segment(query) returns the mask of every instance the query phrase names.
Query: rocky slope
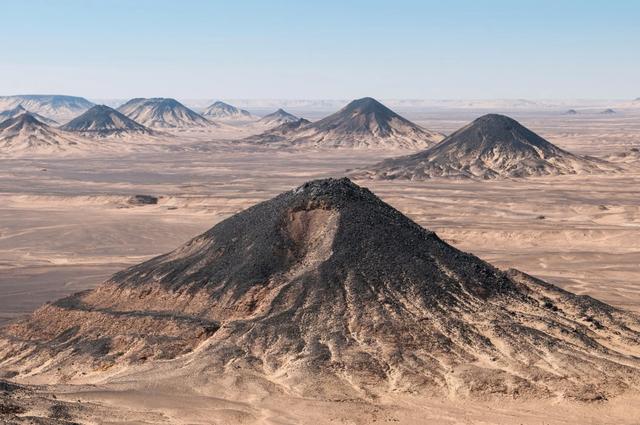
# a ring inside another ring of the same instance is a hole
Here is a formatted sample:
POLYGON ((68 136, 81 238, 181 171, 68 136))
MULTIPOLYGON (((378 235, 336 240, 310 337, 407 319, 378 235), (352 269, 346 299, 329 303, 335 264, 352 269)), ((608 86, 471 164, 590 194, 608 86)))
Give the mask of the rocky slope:
POLYGON ((59 124, 54 120, 50 119, 39 114, 30 112, 20 105, 19 105, 14 108, 0 112, 0 123, 8 119, 15 118, 23 114, 28 113, 39 121, 50 126, 56 126, 59 124))
POLYGON ((0 96, 0 110, 5 110, 14 108, 20 105, 30 112, 39 114, 59 122, 64 122, 86 111, 95 104, 81 97, 58 95, 16 95, 14 96, 0 96))
POLYGON ((87 141, 73 134, 68 133, 49 126, 40 121, 37 117, 30 113, 24 113, 16 117, 11 118, 0 123, 0 153, 41 153, 71 151, 77 150, 87 146, 87 141))
POLYGON ((216 101, 205 109, 202 115, 211 120, 252 120, 253 116, 247 111, 220 101, 216 101))
POLYGON ((59 128, 63 130, 93 137, 102 137, 138 135, 150 135, 154 133, 151 130, 117 111, 104 105, 96 105, 83 114, 64 125, 59 128))
POLYGON ((517 271, 503 272, 474 256, 455 249, 366 190, 345 179, 312 181, 233 216, 173 251, 118 273, 98 287, 43 306, 28 318, 5 327, 0 331, 0 370, 20 378, 45 375, 48 382, 81 380, 84 374, 125 373, 129 366, 173 358, 172 370, 207 371, 222 376, 241 369, 246 374, 262 375, 302 396, 339 397, 399 392, 466 397, 561 397, 592 401, 611 397, 640 387, 640 318, 585 296, 578 296, 517 271))
POLYGON ((629 164, 633 164, 640 165, 640 147, 632 147, 627 150, 620 152, 615 153, 606 158, 608 161, 616 163, 629 164))
POLYGON ((129 101, 118 108, 118 111, 132 119, 148 127, 163 128, 176 128, 207 127, 215 125, 199 114, 193 111, 174 99, 166 98, 137 98, 129 101))
POLYGON ((358 178, 393 179, 407 179, 418 180, 439 177, 466 179, 516 178, 534 176, 610 172, 619 171, 618 167, 608 162, 589 157, 578 156, 557 147, 509 117, 496 114, 487 114, 461 128, 433 147, 417 154, 389 159, 352 174, 358 178))
POLYGON ((287 122, 277 126, 257 135, 252 135, 242 140, 245 142, 262 145, 273 145, 285 142, 293 135, 297 134, 301 129, 311 124, 311 121, 301 118, 296 121, 287 122))

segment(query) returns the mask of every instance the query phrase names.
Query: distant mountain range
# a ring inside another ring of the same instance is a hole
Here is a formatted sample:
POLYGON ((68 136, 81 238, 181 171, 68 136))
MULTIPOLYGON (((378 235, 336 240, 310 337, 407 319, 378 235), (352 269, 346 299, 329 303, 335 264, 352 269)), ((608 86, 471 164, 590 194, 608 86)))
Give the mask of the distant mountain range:
POLYGON ((354 171, 353 176, 359 178, 420 180, 441 177, 464 179, 491 179, 503 177, 511 177, 516 178, 534 176, 608 172, 617 171, 617 167, 607 162, 593 158, 574 155, 554 145, 509 117, 496 114, 489 114, 481 117, 453 133, 441 142, 431 148, 416 154, 385 160, 364 170, 354 171))
POLYGON ((217 101, 205 109, 202 115, 206 118, 213 120, 248 120, 253 119, 253 116, 247 111, 228 104, 221 101, 217 101))
MULTIPOLYGON (((581 109, 601 110, 606 107, 618 108, 631 107, 638 107, 638 100, 624 99, 537 99, 533 100, 525 99, 400 99, 388 98, 379 100, 387 106, 401 113, 414 110, 435 109, 466 109, 489 112, 500 111, 504 112, 513 111, 555 110, 562 111, 572 108, 581 109)), ((334 111, 340 108, 350 101, 350 99, 229 99, 225 100, 237 107, 251 110, 266 110, 278 108, 282 108, 292 112, 313 110, 318 111, 334 111)), ((192 100, 193 104, 200 105, 202 101, 192 100)))
POLYGON ((174 99, 166 98, 136 98, 127 102, 118 108, 118 111, 137 122, 149 127, 162 128, 176 128, 207 127, 215 125, 204 117, 180 103, 174 99))
POLYGON ((71 96, 59 95, 17 95, 13 96, 0 96, 0 110, 8 110, 20 106, 33 113, 36 113, 59 122, 64 122, 86 111, 94 105, 93 103, 84 98, 71 96))
POLYGON ((83 114, 59 128, 65 131, 80 133, 86 136, 95 137, 121 136, 146 134, 147 135, 154 134, 151 130, 143 125, 129 118, 123 114, 111 108, 104 105, 96 105, 83 114))
POLYGON ((277 127, 260 135, 250 137, 248 141, 264 144, 269 143, 277 143, 293 146, 324 147, 421 149, 427 147, 443 139, 443 135, 423 128, 404 118, 374 99, 368 97, 352 101, 339 111, 313 123, 306 123, 295 120, 296 125, 284 127, 277 127))

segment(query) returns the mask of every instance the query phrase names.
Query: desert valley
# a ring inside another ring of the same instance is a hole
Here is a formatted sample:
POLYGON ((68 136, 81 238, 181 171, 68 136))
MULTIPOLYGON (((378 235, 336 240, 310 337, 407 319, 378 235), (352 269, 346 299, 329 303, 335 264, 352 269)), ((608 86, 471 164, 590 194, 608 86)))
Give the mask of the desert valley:
POLYGON ((366 99, 326 101, 210 101, 194 106, 168 98, 131 99, 103 106, 74 96, 0 96, 0 418, 7 423, 193 424, 404 423, 473 424, 637 424, 640 417, 640 101, 407 101, 366 99))

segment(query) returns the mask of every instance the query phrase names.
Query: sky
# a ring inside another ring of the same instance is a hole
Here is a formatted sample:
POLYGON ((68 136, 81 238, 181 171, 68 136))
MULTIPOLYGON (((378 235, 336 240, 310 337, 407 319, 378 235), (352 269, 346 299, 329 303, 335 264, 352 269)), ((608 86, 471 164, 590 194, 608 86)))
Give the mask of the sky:
POLYGON ((34 0, 28 1, 0 0, 0 38, 4 47, 0 62, 0 95, 21 94, 69 94, 91 98, 170 97, 185 99, 343 99, 370 96, 386 99, 493 99, 497 98, 558 99, 623 99, 640 97, 640 0, 452 0, 444 1, 374 0, 270 1, 122 0, 34 0))

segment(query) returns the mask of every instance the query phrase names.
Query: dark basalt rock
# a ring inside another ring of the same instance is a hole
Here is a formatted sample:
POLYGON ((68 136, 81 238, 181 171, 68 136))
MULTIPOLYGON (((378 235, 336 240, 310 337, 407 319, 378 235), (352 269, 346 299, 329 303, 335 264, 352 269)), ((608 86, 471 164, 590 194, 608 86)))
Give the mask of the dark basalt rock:
POLYGON ((619 168, 605 161, 589 157, 577 156, 558 147, 509 117, 497 114, 488 114, 477 119, 448 136, 440 143, 419 153, 386 160, 367 168, 353 172, 353 176, 359 178, 392 179, 410 179, 419 180, 440 177, 463 179, 472 179, 517 178, 535 176, 619 171, 619 168))
POLYGON ((0 366, 23 372, 23 361, 46 365, 41 372, 67 365, 95 368, 107 361, 110 366, 173 358, 192 352, 188 361, 222 374, 239 367, 252 373, 278 374, 300 394, 327 396, 316 382, 329 379, 340 388, 352 388, 370 395, 393 391, 472 397, 565 397, 588 399, 584 394, 616 395, 640 387, 640 320, 635 316, 588 297, 576 295, 515 270, 504 272, 470 254, 457 250, 365 189, 346 179, 314 180, 238 213, 171 252, 117 273, 100 286, 42 307, 29 318, 3 329, 0 335, 0 366))
POLYGON ((154 205, 158 203, 158 198, 154 196, 148 195, 135 195, 131 197, 130 197, 128 201, 128 204, 133 205, 154 205))

